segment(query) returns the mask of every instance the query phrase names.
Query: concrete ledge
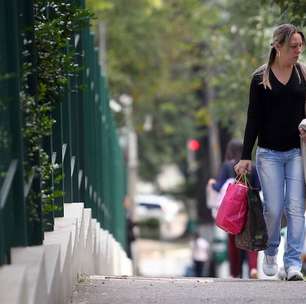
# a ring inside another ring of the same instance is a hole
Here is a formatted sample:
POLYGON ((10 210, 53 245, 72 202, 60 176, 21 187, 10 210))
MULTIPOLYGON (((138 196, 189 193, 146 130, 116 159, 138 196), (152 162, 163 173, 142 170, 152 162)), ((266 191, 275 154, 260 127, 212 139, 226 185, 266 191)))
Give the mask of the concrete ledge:
POLYGON ((68 303, 72 290, 73 283, 73 279, 72 272, 72 251, 71 232, 66 230, 56 230, 58 231, 49 232, 45 233, 45 237, 44 244, 46 245, 55 244, 59 244, 61 248, 60 253, 60 268, 61 278, 60 295, 61 303, 68 303))
POLYGON ((61 217, 63 218, 55 218, 54 227, 54 231, 49 233, 45 233, 45 235, 47 234, 49 235, 55 232, 60 231, 66 231, 70 233, 71 233, 71 249, 72 251, 77 250, 78 236, 78 232, 77 234, 79 224, 77 219, 75 218, 67 218, 61 217))
POLYGON ((99 231, 100 237, 100 255, 98 259, 99 261, 98 274, 106 275, 110 275, 113 273, 112 268, 112 259, 110 246, 111 246, 109 235, 108 231, 100 229, 99 231))
POLYGON ((20 265, 12 265, 8 266, 4 266, 0 268, 0 304, 29 304, 27 291, 26 272, 26 266, 20 265))
MULTIPOLYGON (((61 218, 56 220, 55 230, 49 234, 53 235, 53 239, 55 236, 56 242, 60 241, 61 245, 62 243, 65 239, 61 240, 61 235, 65 233, 68 233, 71 237, 71 242, 69 250, 69 255, 71 272, 72 277, 75 278, 78 271, 78 264, 80 259, 79 258, 80 245, 79 238, 78 240, 79 233, 77 232, 79 224, 77 219, 75 218, 61 218)), ((52 244, 57 244, 53 240, 52 244)), ((47 245, 49 243, 43 242, 47 245)), ((75 283, 76 281, 72 282, 75 283)))
POLYGON ((96 273, 97 269, 98 251, 98 242, 99 242, 97 238, 99 234, 98 235, 96 227, 97 223, 96 219, 91 219, 91 224, 92 242, 92 246, 93 264, 93 273, 96 273))
POLYGON ((47 286, 46 280, 45 257, 44 246, 32 246, 34 247, 16 248, 11 249, 11 261, 13 265, 24 265, 27 267, 26 276, 27 281, 28 293, 29 304, 37 304, 46 303, 46 299, 48 299, 47 286))
POLYGON ((83 203, 64 204, 64 217, 55 219, 54 231, 45 233, 43 246, 17 248, 13 248, 11 254, 12 265, 0 267, 0 304, 65 304, 70 303, 72 292, 72 287, 77 281, 78 276, 84 273, 95 275, 132 275, 131 261, 127 257, 121 246, 108 231, 102 229, 96 219, 92 219, 91 209, 85 208, 83 203))
POLYGON ((82 203, 65 203, 64 206, 64 217, 65 219, 70 218, 77 219, 78 224, 77 229, 77 238, 79 241, 83 222, 84 208, 84 204, 82 203))
POLYGON ((82 265, 81 272, 89 274, 95 272, 94 268, 94 264, 93 243, 93 237, 91 221, 91 209, 87 208, 85 209, 84 210, 84 250, 82 259, 83 263, 80 265, 82 265))
POLYGON ((55 244, 53 245, 45 245, 45 254, 46 264, 45 262, 46 270, 47 289, 48 295, 48 303, 51 304, 55 304, 60 303, 61 293, 60 291, 62 283, 61 280, 62 279, 60 267, 60 245, 55 244))
POLYGON ((95 272, 96 274, 101 273, 101 265, 100 260, 102 257, 101 245, 100 245, 102 241, 101 235, 100 231, 101 231, 100 225, 97 221, 95 226, 95 228, 94 226, 96 236, 95 245, 95 272))
POLYGON ((72 218, 77 220, 76 241, 73 247, 72 248, 72 274, 75 279, 73 282, 75 285, 78 274, 82 272, 82 262, 81 260, 84 253, 85 248, 84 241, 84 204, 82 203, 67 203, 65 204, 64 205, 64 218, 72 218))

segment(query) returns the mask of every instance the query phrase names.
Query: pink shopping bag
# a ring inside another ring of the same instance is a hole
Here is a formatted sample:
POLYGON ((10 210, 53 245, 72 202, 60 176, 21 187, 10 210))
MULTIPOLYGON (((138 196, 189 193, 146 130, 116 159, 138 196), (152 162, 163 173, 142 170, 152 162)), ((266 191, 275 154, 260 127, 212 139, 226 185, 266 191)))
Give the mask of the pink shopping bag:
POLYGON ((233 183, 229 184, 220 206, 217 213, 216 220, 216 225, 225 231, 232 234, 237 234, 241 232, 246 222, 248 205, 247 204, 248 186, 240 181, 240 178, 233 183))

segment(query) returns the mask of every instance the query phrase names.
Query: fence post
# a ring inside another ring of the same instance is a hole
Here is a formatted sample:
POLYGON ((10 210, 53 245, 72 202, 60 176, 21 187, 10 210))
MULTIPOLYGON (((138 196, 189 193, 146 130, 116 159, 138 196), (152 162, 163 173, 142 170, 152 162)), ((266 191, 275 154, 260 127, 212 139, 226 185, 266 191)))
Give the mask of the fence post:
MULTIPOLYGON (((53 112, 53 116, 56 122, 53 126, 52 135, 53 147, 52 160, 53 164, 57 163, 61 167, 57 169, 60 173, 59 178, 62 180, 54 181, 54 191, 64 191, 64 173, 63 154, 62 150, 63 144, 63 130, 62 107, 62 103, 57 103, 57 104, 53 112)), ((64 217, 64 196, 55 199, 54 203, 55 207, 54 216, 57 217, 64 217)))
POLYGON ((11 246, 23 246, 27 245, 27 234, 26 211, 24 196, 23 171, 23 148, 21 134, 21 117, 19 100, 20 82, 19 37, 19 28, 17 27, 18 9, 16 0, 11 1, 1 1, 0 6, 0 172, 1 170, 0 185, 1 192, 0 199, 0 265, 5 262, 9 262, 9 251, 11 246))
POLYGON ((62 154, 64 174, 64 203, 72 203, 72 194, 71 171, 71 100, 69 92, 70 88, 70 84, 68 84, 68 88, 66 90, 63 102, 62 110, 63 126, 63 137, 62 154))
POLYGON ((8 73, 12 73, 13 77, 9 81, 8 90, 9 96, 11 96, 13 100, 9 103, 10 119, 12 134, 11 159, 18 159, 18 164, 13 184, 13 194, 14 230, 11 246, 25 246, 27 243, 26 210, 24 196, 23 150, 23 145, 21 133, 21 117, 19 97, 20 87, 20 63, 19 59, 20 55, 19 41, 20 33, 17 24, 18 24, 17 15, 18 9, 16 0, 5 1, 6 10, 5 10, 7 25, 5 28, 7 37, 7 43, 8 55, 7 59, 8 69, 8 73))

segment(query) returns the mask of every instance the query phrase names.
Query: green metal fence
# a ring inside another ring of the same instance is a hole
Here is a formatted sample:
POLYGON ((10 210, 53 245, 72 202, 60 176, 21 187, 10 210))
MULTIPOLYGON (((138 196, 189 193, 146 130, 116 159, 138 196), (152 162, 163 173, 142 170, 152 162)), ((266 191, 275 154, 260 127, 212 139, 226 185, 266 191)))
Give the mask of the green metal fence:
MULTIPOLYGON (((27 213, 27 196, 30 189, 34 188, 39 191, 39 181, 32 178, 25 180, 24 174, 23 161, 27 156, 24 151, 22 138, 23 116, 20 105, 20 75, 22 43, 21 33, 25 27, 29 28, 33 27, 33 2, 24 0, 0 0, 0 188, 0 265, 10 262, 10 248, 14 246, 21 246, 42 244, 44 230, 52 231, 54 226, 54 218, 63 216, 63 203, 84 202, 86 208, 91 208, 93 217, 97 219, 102 228, 109 230, 121 244, 125 246, 126 233, 125 228, 125 218, 123 202, 126 189, 126 170, 122 152, 119 146, 116 130, 116 126, 109 107, 109 99, 107 82, 105 76, 101 72, 98 60, 98 52, 94 45, 94 36, 87 28, 80 33, 75 33, 73 45, 78 51, 78 55, 75 60, 82 68, 78 74, 71 76, 64 99, 57 106, 52 114, 56 122, 50 136, 44 139, 43 145, 53 163, 59 163, 64 177, 61 183, 56 183, 51 179, 51 186, 60 191, 64 191, 64 197, 56 199, 52 202, 57 208, 39 216, 33 222, 27 213)), ((41 212, 42 208, 42 201, 36 201, 36 209, 41 212)), ((35 68, 35 48, 32 59, 35 68)), ((35 80, 32 84, 35 93, 35 80)), ((84 5, 80 0, 79 4, 84 5)))

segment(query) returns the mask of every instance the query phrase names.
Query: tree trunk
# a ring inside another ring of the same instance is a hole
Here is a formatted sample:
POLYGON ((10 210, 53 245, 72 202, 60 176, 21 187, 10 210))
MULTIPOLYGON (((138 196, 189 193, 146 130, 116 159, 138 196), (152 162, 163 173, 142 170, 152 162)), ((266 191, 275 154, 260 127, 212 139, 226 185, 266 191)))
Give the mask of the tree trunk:
MULTIPOLYGON (((210 122, 208 128, 208 132, 209 154, 209 158, 211 166, 210 168, 211 168, 210 172, 213 177, 217 176, 219 170, 221 165, 221 158, 222 160, 221 153, 220 140, 219 129, 215 117, 214 117, 212 112, 210 110, 210 122)), ((207 105, 208 109, 212 109, 211 104, 213 102, 215 95, 214 89, 208 86, 207 89, 207 105)))

